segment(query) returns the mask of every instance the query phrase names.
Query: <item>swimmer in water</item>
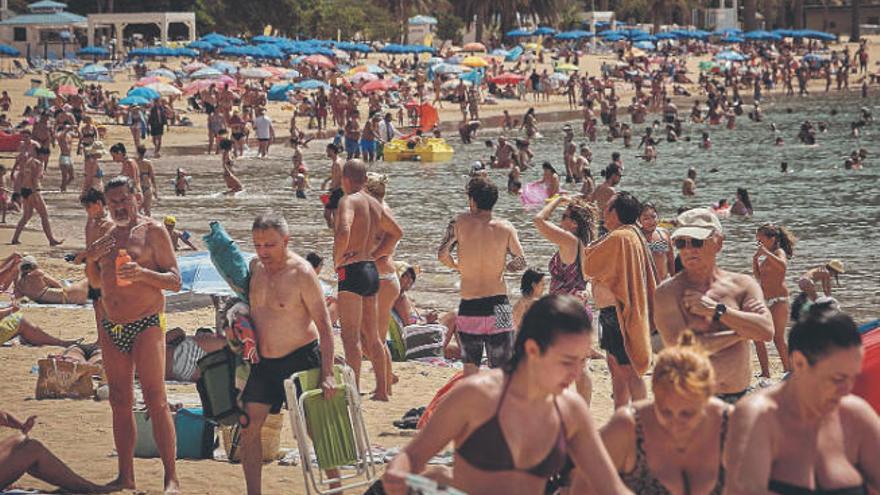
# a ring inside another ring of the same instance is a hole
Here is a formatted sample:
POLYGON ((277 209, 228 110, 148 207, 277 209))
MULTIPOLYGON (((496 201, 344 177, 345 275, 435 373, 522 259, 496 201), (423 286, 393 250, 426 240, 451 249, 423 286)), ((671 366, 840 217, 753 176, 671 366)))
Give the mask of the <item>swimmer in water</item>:
POLYGON ((786 162, 782 162, 780 166, 780 171, 785 174, 788 173, 788 163, 786 162))
POLYGON ((774 145, 778 147, 784 146, 784 140, 781 136, 777 136, 775 140, 775 141, 774 145))
POLYGON ((696 183, 695 182, 697 175, 696 169, 693 166, 688 169, 686 180, 685 178, 682 185, 682 194, 685 196, 694 196, 695 194, 696 183))
POLYGON ((708 132, 704 131, 702 134, 700 146, 701 149, 707 150, 711 149, 712 143, 711 144, 711 139, 708 132))

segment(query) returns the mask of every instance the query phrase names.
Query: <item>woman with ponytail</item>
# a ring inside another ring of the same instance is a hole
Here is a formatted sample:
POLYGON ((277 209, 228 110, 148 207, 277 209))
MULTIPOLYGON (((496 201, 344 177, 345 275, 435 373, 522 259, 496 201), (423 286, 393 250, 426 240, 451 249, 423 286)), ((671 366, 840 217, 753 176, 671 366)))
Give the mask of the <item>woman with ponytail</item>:
POLYGON ((381 482, 387 494, 406 494, 406 476, 416 472, 432 478, 441 478, 444 483, 470 494, 544 495, 548 480, 558 478, 569 460, 595 484, 595 493, 628 495, 632 493, 621 482, 594 425, 589 408, 583 399, 567 387, 579 376, 590 353, 591 320, 581 301, 568 295, 549 295, 535 302, 525 315, 514 345, 513 355, 506 367, 474 375, 463 380, 451 390, 419 433, 389 465, 381 482), (450 442, 454 442, 455 452, 452 473, 436 471, 423 473, 427 462, 450 442))
MULTIPOLYGON (((721 495, 726 481, 725 469, 722 460, 727 432, 728 416, 733 408, 715 397, 715 374, 708 355, 697 346, 694 334, 687 329, 680 337, 678 345, 666 348, 657 355, 652 380, 654 400, 646 400, 618 409, 601 431, 602 439, 625 485, 632 491, 641 495, 721 495)), ((596 493, 597 483, 580 472, 571 493, 596 493)))
MULTIPOLYGON (((786 227, 768 223, 758 227, 756 234, 757 248, 752 260, 753 274, 760 284, 765 298, 766 304, 772 315, 774 326, 774 343, 782 361, 784 372, 791 371, 785 339, 785 333, 788 323, 790 310, 789 293, 785 281, 788 259, 794 255, 795 237, 786 227)), ((769 359, 765 343, 756 341, 755 344, 763 378, 770 379, 769 359)))

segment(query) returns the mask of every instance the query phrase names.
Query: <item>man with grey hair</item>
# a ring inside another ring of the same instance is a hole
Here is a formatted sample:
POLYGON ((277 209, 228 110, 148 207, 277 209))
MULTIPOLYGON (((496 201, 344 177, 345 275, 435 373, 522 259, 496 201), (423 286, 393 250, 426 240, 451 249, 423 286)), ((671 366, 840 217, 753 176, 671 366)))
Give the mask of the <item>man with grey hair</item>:
POLYGON ((271 211, 259 215, 253 222, 252 237, 257 257, 251 261, 249 292, 250 313, 256 336, 259 360, 253 367, 241 396, 251 422, 242 430, 241 458, 247 485, 247 494, 261 494, 262 447, 261 430, 269 413, 278 413, 285 399, 283 382, 294 373, 317 368, 321 370, 321 387, 326 397, 332 396, 336 385, 332 371, 334 354, 331 323, 318 278, 308 261, 289 250, 289 228, 284 216, 271 211))
POLYGON ((756 280, 749 275, 725 271, 717 266, 716 259, 723 246, 724 237, 721 223, 713 212, 704 207, 683 212, 678 218, 678 227, 671 237, 680 254, 684 269, 658 287, 655 293, 655 313, 654 320, 665 346, 675 345, 683 332, 689 329, 695 333, 697 340, 708 353, 716 374, 716 391, 723 400, 733 403, 749 391, 752 373, 749 341, 770 341, 774 331, 772 317, 765 303, 762 291, 756 280))
POLYGON ((345 194, 340 200, 335 223, 334 260, 338 281, 338 304, 346 361, 353 369, 359 381, 362 351, 372 363, 377 387, 372 395, 373 400, 388 401, 390 385, 387 380, 390 361, 385 349, 385 343, 380 340, 378 328, 378 304, 379 276, 375 261, 392 255, 403 233, 399 225, 381 203, 363 190, 367 177, 365 163, 357 158, 345 164, 342 175, 342 187, 345 194))

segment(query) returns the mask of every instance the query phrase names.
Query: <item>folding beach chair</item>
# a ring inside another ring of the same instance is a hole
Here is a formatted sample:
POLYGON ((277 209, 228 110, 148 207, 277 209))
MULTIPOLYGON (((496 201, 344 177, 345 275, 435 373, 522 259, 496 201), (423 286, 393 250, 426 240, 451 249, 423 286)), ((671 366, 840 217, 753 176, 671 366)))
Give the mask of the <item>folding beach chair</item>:
POLYGON ((333 366, 337 385, 337 392, 331 400, 324 399, 319 383, 320 369, 315 369, 295 374, 284 382, 291 423, 299 450, 307 494, 316 493, 322 495, 334 494, 360 487, 368 486, 378 479, 365 425, 360 408, 360 398, 352 370, 346 366, 333 366), (325 478, 324 470, 340 468, 338 478, 325 478), (310 453, 314 451, 318 466, 313 468, 310 453), (339 483, 340 487, 330 488, 333 483, 339 483))

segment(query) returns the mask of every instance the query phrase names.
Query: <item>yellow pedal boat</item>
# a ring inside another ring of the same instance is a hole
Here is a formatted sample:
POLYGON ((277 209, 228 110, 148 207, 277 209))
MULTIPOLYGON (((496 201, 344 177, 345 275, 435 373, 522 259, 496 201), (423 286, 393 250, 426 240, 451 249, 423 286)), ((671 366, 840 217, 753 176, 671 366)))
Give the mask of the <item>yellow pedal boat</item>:
POLYGON ((426 138, 424 142, 412 149, 408 148, 407 141, 399 139, 395 139, 384 146, 384 160, 389 162, 394 161, 407 161, 440 162, 449 160, 453 157, 454 149, 441 138, 426 138))

